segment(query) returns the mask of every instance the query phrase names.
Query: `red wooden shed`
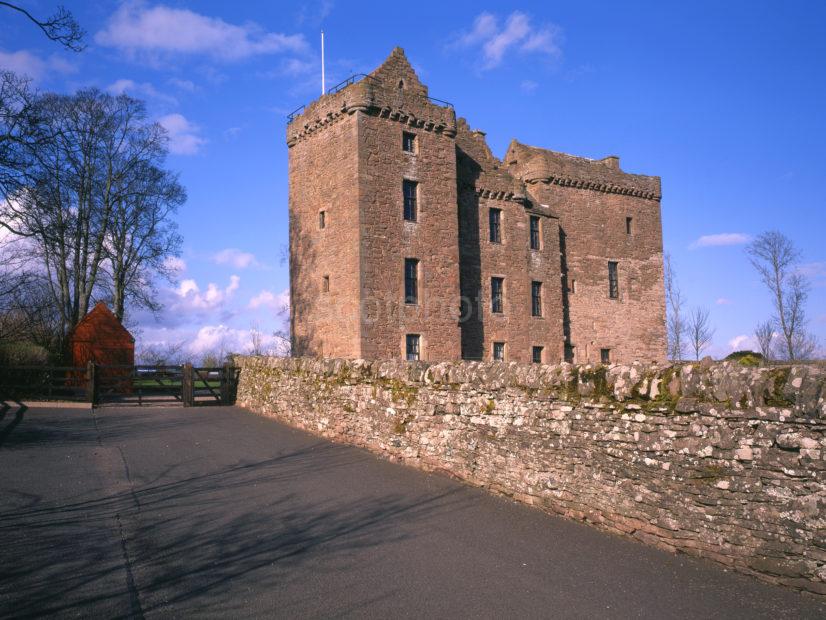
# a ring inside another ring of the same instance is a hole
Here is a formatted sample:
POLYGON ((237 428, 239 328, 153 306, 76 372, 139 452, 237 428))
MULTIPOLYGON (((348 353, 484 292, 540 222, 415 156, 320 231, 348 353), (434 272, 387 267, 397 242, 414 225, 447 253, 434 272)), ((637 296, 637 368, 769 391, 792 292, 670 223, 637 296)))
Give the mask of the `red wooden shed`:
POLYGON ((75 327, 69 335, 69 342, 74 366, 84 366, 90 361, 103 365, 134 365, 134 338, 123 326, 117 318, 103 302, 99 302, 75 327))

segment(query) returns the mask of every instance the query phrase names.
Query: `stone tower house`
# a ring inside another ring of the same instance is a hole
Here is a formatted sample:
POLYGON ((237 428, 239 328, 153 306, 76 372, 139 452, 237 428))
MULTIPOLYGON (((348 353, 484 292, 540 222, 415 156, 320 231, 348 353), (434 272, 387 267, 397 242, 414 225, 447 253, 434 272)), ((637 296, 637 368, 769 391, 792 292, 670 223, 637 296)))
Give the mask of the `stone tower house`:
POLYGON ((401 357, 426 360, 499 359, 526 362, 663 360, 666 354, 659 178, 621 172, 618 157, 590 160, 512 142, 502 162, 487 147, 484 133, 470 129, 449 104, 432 98, 398 47, 371 75, 346 81, 292 116, 288 125, 291 306, 291 336, 294 355, 379 359, 401 357))

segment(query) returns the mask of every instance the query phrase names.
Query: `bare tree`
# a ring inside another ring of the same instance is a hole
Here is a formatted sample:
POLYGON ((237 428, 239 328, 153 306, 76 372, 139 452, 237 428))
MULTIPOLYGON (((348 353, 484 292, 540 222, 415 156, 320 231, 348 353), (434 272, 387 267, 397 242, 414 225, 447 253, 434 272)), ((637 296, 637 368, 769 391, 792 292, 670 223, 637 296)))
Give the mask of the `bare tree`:
POLYGON ((0 191, 4 197, 14 194, 25 182, 25 172, 28 167, 29 148, 37 137, 31 130, 33 125, 32 115, 36 93, 31 89, 30 80, 20 77, 9 71, 1 71, 0 76, 0 191))
POLYGON ((282 329, 273 332, 274 342, 273 351, 273 355, 277 357, 290 357, 291 353, 291 340, 289 331, 282 329))
POLYGON ((166 343, 156 343, 143 346, 138 351, 136 356, 139 362, 143 364, 156 366, 173 365, 181 365, 184 361, 184 354, 185 342, 168 342, 166 343))
POLYGON ((112 100, 94 91, 85 91, 76 96, 44 95, 36 102, 34 112, 37 122, 31 133, 37 137, 28 150, 31 160, 25 186, 17 193, 7 199, 0 217, 0 223, 15 235, 27 238, 34 246, 48 276, 49 289, 61 316, 64 335, 88 310, 104 253, 104 244, 111 206, 98 195, 103 186, 102 175, 106 168, 104 144, 112 132, 107 109, 112 100))
POLYGON ((173 218, 179 206, 186 201, 186 193, 174 175, 155 166, 143 163, 136 167, 121 197, 115 201, 106 242, 107 257, 104 266, 110 276, 106 281, 111 293, 114 313, 120 320, 124 319, 126 301, 131 301, 132 307, 144 307, 154 311, 159 310, 154 282, 157 275, 171 281, 176 273, 169 265, 166 259, 179 255, 182 241, 173 218))
POLYGON ((58 43, 71 50, 78 52, 85 49, 85 33, 73 16, 68 10, 61 6, 58 7, 57 11, 44 20, 40 20, 18 5, 0 0, 0 6, 16 11, 22 14, 43 31, 47 38, 58 43))
POLYGON ((161 126, 146 121, 144 103, 123 95, 114 97, 91 88, 70 96, 50 94, 41 95, 30 105, 28 139, 25 143, 26 166, 22 181, 14 192, 4 194, 5 202, 0 208, 0 226, 29 242, 45 276, 45 283, 61 319, 61 333, 65 335, 87 312, 93 300, 107 294, 114 298, 118 316, 122 318, 127 298, 152 308, 150 275, 162 270, 165 256, 176 253, 180 242, 170 216, 185 197, 176 177, 160 169, 166 154, 166 136, 161 126))
POLYGON ((291 300, 289 299, 280 305, 277 311, 277 315, 281 321, 281 327, 273 332, 274 343, 272 349, 272 354, 277 357, 290 357, 292 353, 292 343, 289 326, 290 318, 290 306, 291 300))
POLYGON ((800 253, 791 240, 778 231, 770 231, 762 234, 749 244, 747 250, 752 264, 771 293, 774 310, 772 321, 781 339, 779 350, 780 357, 792 361, 806 358, 811 355, 816 347, 815 339, 806 332, 805 306, 809 291, 809 283, 798 268, 800 253))
POLYGON ((12 291, 0 296, 0 344, 27 342, 49 351, 55 351, 59 340, 59 316, 55 310, 50 297, 41 280, 32 273, 17 279, 17 287, 12 291))
POLYGON ((250 331, 250 338, 251 342, 250 346, 249 355, 258 356, 264 355, 263 334, 260 330, 258 323, 254 322, 251 326, 250 331))
POLYGON ((754 334, 761 352, 765 361, 770 361, 772 356, 772 343, 774 336, 774 326, 772 321, 768 320, 758 324, 755 329, 754 334))
POLYGON ((699 360, 701 354, 711 343, 715 330, 710 324, 710 317, 708 308, 697 307, 693 309, 688 318, 687 329, 689 343, 695 355, 695 359, 699 360))
POLYGON ((673 267, 670 254, 666 252, 664 264, 664 276, 667 310, 667 339, 668 355, 670 359, 678 361, 683 358, 685 346, 685 337, 687 329, 686 321, 683 311, 685 304, 685 300, 680 290, 673 267))
POLYGON ((793 342, 793 348, 795 352, 795 360, 810 360, 816 357, 818 350, 818 342, 816 336, 810 332, 802 331, 795 334, 793 342))

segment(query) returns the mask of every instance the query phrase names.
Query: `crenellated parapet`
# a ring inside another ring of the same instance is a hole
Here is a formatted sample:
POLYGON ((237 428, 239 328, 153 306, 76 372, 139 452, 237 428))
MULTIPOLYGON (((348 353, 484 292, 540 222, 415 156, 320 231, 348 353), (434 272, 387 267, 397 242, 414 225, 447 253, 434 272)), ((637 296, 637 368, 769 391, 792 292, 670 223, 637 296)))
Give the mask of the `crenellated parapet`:
POLYGON ((295 302, 290 320, 293 350, 299 354, 373 358, 405 356, 420 359, 505 359, 517 361, 601 361, 663 360, 666 353, 660 178, 624 173, 616 155, 594 160, 511 142, 504 159, 493 154, 485 134, 457 116, 451 104, 432 98, 402 50, 397 47, 375 71, 350 77, 289 116, 286 131, 290 175, 291 289, 295 302), (432 312, 432 300, 445 307, 445 311, 432 312))
POLYGON ((456 115, 451 104, 430 98, 427 89, 410 68, 402 50, 397 47, 385 63, 373 72, 335 92, 327 93, 306 106, 302 113, 293 117, 287 126, 287 146, 291 147, 301 140, 327 128, 341 119, 358 112, 393 120, 410 127, 440 133, 453 138, 456 134, 456 115))

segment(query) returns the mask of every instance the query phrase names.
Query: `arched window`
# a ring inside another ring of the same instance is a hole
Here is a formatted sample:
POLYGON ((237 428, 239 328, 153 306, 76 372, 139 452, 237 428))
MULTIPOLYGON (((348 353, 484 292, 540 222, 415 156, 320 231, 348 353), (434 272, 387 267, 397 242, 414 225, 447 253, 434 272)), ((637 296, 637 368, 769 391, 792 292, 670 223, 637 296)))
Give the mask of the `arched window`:
POLYGON ((398 85, 398 89, 400 90, 404 89, 404 81, 403 79, 399 81, 398 85))

